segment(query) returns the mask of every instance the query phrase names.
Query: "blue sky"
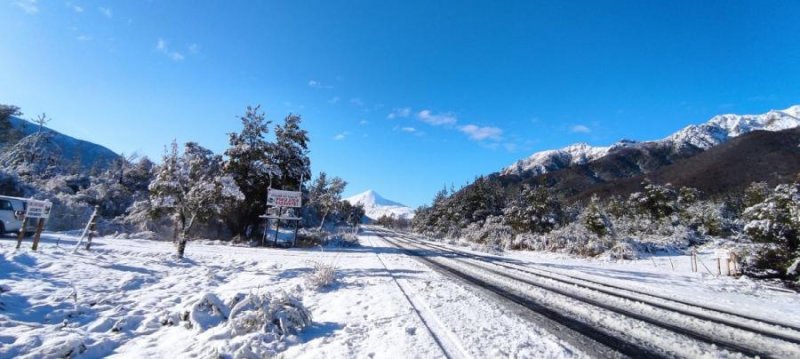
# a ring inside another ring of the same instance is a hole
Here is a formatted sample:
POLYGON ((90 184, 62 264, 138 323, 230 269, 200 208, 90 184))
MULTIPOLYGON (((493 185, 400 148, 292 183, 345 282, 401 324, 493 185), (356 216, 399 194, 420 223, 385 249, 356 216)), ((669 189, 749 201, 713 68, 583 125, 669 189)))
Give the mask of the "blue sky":
POLYGON ((261 104, 270 119, 280 121, 288 112, 300 113, 311 136, 312 171, 341 176, 349 182, 348 195, 371 188, 391 199, 414 206, 427 203, 442 185, 461 186, 481 174, 488 174, 536 151, 581 142, 604 146, 622 138, 659 139, 690 123, 701 123, 717 113, 759 113, 800 103, 800 23, 796 19, 799 1, 521 1, 517 2, 375 1, 51 1, 13 0, 0 2, 0 103, 18 104, 29 118, 46 111, 54 129, 107 146, 118 152, 137 152, 158 159, 167 142, 195 140, 219 153, 227 147, 226 133, 240 129, 236 117, 249 104, 261 104))

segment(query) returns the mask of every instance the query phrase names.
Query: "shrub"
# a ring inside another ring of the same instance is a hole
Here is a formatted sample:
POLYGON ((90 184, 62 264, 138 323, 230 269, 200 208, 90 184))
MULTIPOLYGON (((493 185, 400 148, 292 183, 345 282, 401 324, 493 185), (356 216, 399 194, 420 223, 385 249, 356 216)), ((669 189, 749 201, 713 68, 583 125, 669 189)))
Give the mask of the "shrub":
POLYGON ((326 264, 319 262, 314 262, 313 270, 305 279, 305 286, 310 289, 318 290, 332 286, 336 281, 336 269, 334 265, 330 264, 326 264))

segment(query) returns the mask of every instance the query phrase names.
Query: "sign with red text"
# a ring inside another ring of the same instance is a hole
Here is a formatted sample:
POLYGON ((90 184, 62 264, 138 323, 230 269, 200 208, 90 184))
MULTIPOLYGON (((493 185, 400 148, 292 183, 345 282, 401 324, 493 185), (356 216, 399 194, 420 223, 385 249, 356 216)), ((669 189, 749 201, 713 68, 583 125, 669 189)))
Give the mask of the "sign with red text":
POLYGON ((284 207, 290 207, 297 208, 301 207, 302 197, 302 192, 296 191, 291 191, 277 190, 271 189, 268 191, 267 206, 284 207))

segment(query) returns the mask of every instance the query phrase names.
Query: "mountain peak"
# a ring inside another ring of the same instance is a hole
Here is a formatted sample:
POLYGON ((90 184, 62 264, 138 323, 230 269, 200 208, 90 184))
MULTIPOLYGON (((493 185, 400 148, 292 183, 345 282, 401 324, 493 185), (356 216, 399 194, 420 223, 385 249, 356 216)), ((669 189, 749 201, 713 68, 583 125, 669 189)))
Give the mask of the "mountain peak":
POLYGON ((593 161, 605 156, 610 152, 623 148, 632 148, 656 144, 669 146, 678 151, 686 149, 691 150, 706 150, 739 136, 756 130, 773 131, 779 131, 800 126, 800 105, 795 105, 783 110, 772 110, 763 114, 748 115, 726 114, 717 115, 706 122, 698 125, 690 125, 676 132, 661 140, 655 141, 640 142, 624 140, 608 147, 594 147, 584 143, 578 143, 555 150, 549 150, 538 152, 507 167, 501 171, 502 175, 526 173, 534 176, 593 161))
POLYGON ((365 208, 366 216, 374 220, 386 215, 396 217, 409 218, 413 217, 413 209, 402 204, 385 198, 372 189, 370 189, 363 192, 347 198, 343 200, 355 205, 360 204, 365 208))

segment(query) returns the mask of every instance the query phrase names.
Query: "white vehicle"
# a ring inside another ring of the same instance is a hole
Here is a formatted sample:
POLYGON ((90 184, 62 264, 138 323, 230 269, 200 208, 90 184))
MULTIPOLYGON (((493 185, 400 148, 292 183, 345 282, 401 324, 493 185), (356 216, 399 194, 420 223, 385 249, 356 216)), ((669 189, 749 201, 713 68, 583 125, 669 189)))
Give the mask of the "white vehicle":
POLYGON ((7 233, 16 233, 20 230, 25 213, 26 207, 26 201, 20 198, 4 196, 0 196, 0 235, 7 233))

